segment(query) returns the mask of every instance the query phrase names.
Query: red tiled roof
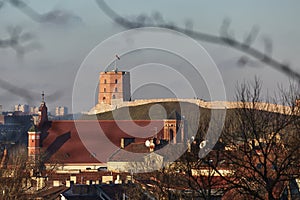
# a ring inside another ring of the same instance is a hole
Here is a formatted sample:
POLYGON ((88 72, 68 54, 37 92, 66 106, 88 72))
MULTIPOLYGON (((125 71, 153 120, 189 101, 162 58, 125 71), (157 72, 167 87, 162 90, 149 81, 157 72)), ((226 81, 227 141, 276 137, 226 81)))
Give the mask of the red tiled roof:
POLYGON ((42 149, 48 153, 49 162, 76 163, 92 163, 107 162, 108 157, 120 147, 121 138, 135 138, 135 142, 143 142, 154 136, 155 131, 157 128, 159 134, 163 134, 163 120, 140 120, 130 121, 124 120, 120 121, 106 120, 80 120, 76 121, 52 121, 51 126, 47 132, 47 134, 42 136, 43 140, 42 149))

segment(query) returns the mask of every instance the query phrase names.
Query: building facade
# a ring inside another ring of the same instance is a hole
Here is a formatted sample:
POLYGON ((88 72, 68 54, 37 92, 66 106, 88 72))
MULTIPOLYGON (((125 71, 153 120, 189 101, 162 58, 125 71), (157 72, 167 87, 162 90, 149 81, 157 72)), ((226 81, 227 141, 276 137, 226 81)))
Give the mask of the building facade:
POLYGON ((25 104, 17 104, 19 105, 15 105, 15 111, 17 111, 28 114, 29 112, 29 105, 25 104))
POLYGON ((28 133, 28 157, 31 161, 36 162, 38 159, 40 155, 40 132, 36 130, 29 130, 28 133))
POLYGON ((30 114, 38 114, 39 110, 39 107, 33 106, 34 107, 30 107, 30 114))
POLYGON ((112 104, 124 101, 130 101, 131 95, 130 77, 130 73, 126 71, 119 71, 116 70, 112 71, 108 71, 102 72, 100 73, 99 82, 98 104, 104 103, 107 104, 112 104))
POLYGON ((63 116, 68 114, 68 108, 64 106, 59 106, 57 107, 56 107, 55 111, 55 115, 58 116, 63 116))

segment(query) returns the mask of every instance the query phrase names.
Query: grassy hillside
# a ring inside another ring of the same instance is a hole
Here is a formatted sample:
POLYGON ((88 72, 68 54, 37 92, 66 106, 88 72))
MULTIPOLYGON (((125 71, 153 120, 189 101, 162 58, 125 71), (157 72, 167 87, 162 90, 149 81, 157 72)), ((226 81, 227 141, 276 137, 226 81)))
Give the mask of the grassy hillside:
MULTIPOLYGON (((95 115, 86 115, 81 119, 88 120, 96 120, 94 119, 103 120, 147 120, 176 119, 185 118, 189 137, 194 136, 199 139, 204 137, 206 135, 210 121, 213 128, 213 132, 219 132, 220 124, 216 124, 214 128, 214 122, 217 122, 216 118, 211 119, 212 110, 210 109, 198 107, 197 105, 191 103, 185 102, 158 102, 149 104, 137 106, 120 108, 113 111, 102 113, 95 115)), ((271 113, 264 111, 260 111, 256 110, 255 113, 256 118, 260 119, 266 125, 272 121, 280 120, 284 120, 286 116, 276 113, 271 113)), ((238 120, 240 114, 239 109, 227 109, 226 112, 226 122, 230 123, 234 123, 235 120, 238 120)), ((225 110, 213 110, 216 112, 220 112, 225 110)), ((218 114, 214 117, 221 117, 218 114)), ((215 137, 220 137, 217 133, 215 137)))
POLYGON ((203 134, 207 129, 211 111, 205 108, 201 108, 194 104, 186 102, 159 102, 155 103, 131 107, 125 107, 117 109, 113 111, 102 113, 95 115, 86 115, 81 119, 88 120, 96 119, 101 120, 148 120, 150 119, 154 120, 183 118, 186 120, 189 135, 193 135, 197 132, 199 136, 203 134))

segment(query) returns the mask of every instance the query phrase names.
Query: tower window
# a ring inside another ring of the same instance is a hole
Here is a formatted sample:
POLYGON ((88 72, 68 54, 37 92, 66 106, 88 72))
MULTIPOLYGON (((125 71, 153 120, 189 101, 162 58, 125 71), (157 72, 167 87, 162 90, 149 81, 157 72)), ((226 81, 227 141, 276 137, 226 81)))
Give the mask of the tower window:
POLYGON ((108 83, 107 82, 106 78, 104 81, 104 84, 108 83))
POLYGON ((118 88, 115 88, 115 92, 118 92, 118 88))
POLYGON ((106 88, 104 88, 104 92, 106 92, 106 88))
POLYGON ((117 97, 114 95, 111 97, 114 99, 117 97))
POLYGON ((116 80, 115 78, 115 84, 119 83, 118 82, 117 78, 116 80))

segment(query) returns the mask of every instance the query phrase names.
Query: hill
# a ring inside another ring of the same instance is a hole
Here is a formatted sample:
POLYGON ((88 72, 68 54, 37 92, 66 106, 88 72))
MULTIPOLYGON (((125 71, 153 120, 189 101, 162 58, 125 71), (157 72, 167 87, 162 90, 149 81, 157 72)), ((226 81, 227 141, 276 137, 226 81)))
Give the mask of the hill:
POLYGON ((207 129, 211 114, 211 109, 198 107, 196 104, 185 102, 155 102, 157 103, 152 103, 138 106, 124 107, 112 111, 96 114, 98 115, 85 115, 81 118, 84 120, 96 120, 94 119, 103 120, 148 120, 177 119, 185 119, 187 123, 187 127, 189 135, 198 135, 198 137, 203 136, 207 129))

